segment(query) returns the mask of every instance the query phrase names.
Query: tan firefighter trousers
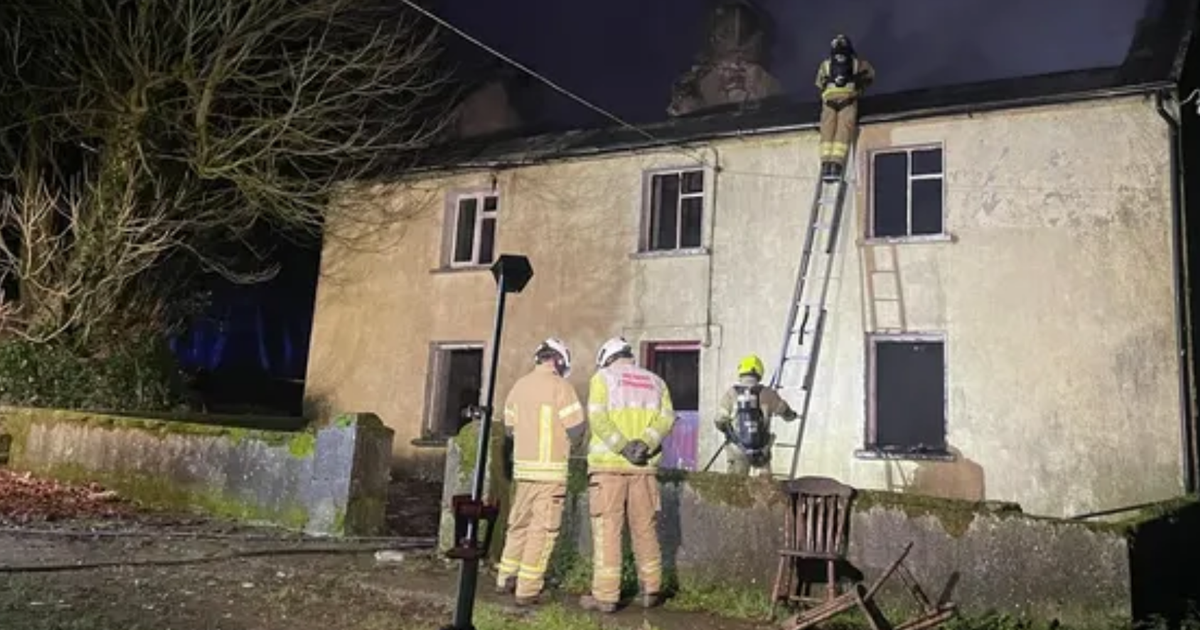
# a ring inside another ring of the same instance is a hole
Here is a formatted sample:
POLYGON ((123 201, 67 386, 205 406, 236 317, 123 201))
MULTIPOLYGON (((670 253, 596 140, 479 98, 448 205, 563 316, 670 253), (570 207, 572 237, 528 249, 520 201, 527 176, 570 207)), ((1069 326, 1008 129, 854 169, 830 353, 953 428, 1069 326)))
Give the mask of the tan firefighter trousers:
POLYGON ((822 162, 831 162, 844 166, 847 160, 850 146, 854 136, 857 124, 857 99, 833 101, 823 104, 820 119, 820 156, 822 162))
POLYGON ((537 596, 543 590, 548 563, 560 531, 566 492, 566 484, 518 480, 509 517, 505 542, 497 579, 498 586, 503 587, 510 578, 517 577, 516 596, 522 598, 537 596))
POLYGON ((622 532, 627 517, 639 580, 645 593, 657 594, 661 591, 662 575, 661 551, 656 528, 657 514, 660 508, 660 496, 656 474, 619 474, 597 473, 591 475, 589 481, 589 506, 593 542, 593 569, 592 596, 602 603, 617 603, 620 597, 622 554, 622 532))

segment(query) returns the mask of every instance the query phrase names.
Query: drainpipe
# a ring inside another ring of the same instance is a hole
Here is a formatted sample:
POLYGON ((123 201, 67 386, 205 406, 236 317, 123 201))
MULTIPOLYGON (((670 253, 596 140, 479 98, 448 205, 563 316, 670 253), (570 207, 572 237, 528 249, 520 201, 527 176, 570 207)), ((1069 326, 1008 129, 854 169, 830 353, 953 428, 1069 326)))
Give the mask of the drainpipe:
POLYGON ((1176 324, 1178 372, 1179 376, 1179 403, 1182 443, 1184 490, 1187 495, 1195 494, 1197 489, 1196 469, 1195 426, 1192 420, 1191 397, 1191 357, 1189 351, 1190 328, 1187 318, 1187 305, 1185 301, 1188 289, 1187 264, 1184 253, 1186 222, 1183 206, 1182 187, 1182 138, 1179 121, 1166 110, 1165 99, 1177 100, 1171 91, 1163 90, 1155 94, 1156 110, 1167 124, 1170 136, 1170 180, 1172 239, 1172 254, 1174 269, 1174 307, 1176 324))
POLYGON ((715 253, 714 248, 716 232, 716 223, 718 211, 718 196, 719 190, 718 181, 721 170, 719 151, 715 146, 711 145, 707 147, 713 158, 712 169, 713 173, 712 186, 709 236, 708 241, 707 288, 704 339, 702 346, 708 349, 712 344, 711 328, 713 324, 713 309, 712 305, 714 290, 714 261, 715 253))

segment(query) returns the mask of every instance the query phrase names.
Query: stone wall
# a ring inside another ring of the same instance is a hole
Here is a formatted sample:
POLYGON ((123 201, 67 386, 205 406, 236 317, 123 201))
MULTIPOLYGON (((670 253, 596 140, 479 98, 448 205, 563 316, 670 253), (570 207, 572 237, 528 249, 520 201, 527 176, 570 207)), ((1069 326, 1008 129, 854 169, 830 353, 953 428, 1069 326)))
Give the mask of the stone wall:
POLYGON ((151 508, 193 510, 241 520, 273 524, 318 535, 362 535, 379 533, 383 530, 393 433, 371 414, 347 414, 319 430, 283 432, 62 411, 30 409, 0 409, 0 435, 11 436, 10 467, 65 480, 97 481, 151 508))
MULTIPOLYGON (((1145 602, 1145 593, 1162 595, 1162 588, 1147 588, 1134 582, 1135 566, 1157 565, 1157 570, 1140 570, 1139 579, 1161 574, 1172 562, 1161 552, 1165 543, 1180 554, 1183 525, 1162 526, 1169 510, 1161 509, 1139 519, 1104 524, 1031 517, 1013 503, 975 503, 882 492, 860 491, 855 501, 850 534, 850 570, 873 580, 911 541, 914 545, 906 563, 931 597, 953 600, 966 615, 996 612, 1081 626, 1168 611, 1166 602, 1145 602), (1158 531, 1165 527, 1178 539, 1168 544, 1158 531)), ((683 589, 693 588, 769 591, 775 576, 786 502, 776 482, 711 474, 662 471, 659 475, 662 491, 660 530, 665 564, 683 589)), ((590 565, 590 535, 581 465, 574 468, 556 567, 579 565, 562 559, 572 557, 590 565)), ((477 447, 461 448, 477 434, 471 430, 469 438, 450 442, 444 515, 452 493, 469 491, 469 473, 477 447)), ((488 487, 493 496, 508 498, 509 486, 492 474, 488 487)), ((884 605, 905 605, 902 594, 891 588, 884 605)), ((452 520, 443 519, 443 549, 451 542, 452 520)), ((498 536, 491 549, 494 559, 503 543, 498 536)))

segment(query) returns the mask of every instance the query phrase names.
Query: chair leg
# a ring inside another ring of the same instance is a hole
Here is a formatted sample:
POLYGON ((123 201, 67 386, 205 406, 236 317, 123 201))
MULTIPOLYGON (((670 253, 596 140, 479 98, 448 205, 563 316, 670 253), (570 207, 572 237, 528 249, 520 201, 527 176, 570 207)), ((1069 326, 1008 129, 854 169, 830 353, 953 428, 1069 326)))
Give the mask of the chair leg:
POLYGON ((781 557, 779 561, 775 582, 772 591, 772 601, 770 613, 771 618, 774 618, 778 604, 781 598, 786 597, 786 590, 790 585, 784 585, 786 567, 790 564, 790 558, 786 557, 781 557))
POLYGON ((837 596, 835 563, 832 561, 826 561, 826 576, 827 582, 826 591, 828 600, 832 600, 837 596))

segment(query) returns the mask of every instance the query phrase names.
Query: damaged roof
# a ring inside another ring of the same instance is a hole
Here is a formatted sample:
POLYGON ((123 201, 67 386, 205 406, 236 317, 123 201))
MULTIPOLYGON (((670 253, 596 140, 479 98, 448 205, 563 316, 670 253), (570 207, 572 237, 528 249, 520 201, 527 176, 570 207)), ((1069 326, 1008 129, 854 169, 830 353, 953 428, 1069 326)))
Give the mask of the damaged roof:
MULTIPOLYGON (((1174 87, 1178 82, 1197 21, 1198 0, 1145 0, 1145 13, 1135 29, 1123 59, 1116 65, 887 92, 873 89, 861 100, 860 117, 866 123, 966 113, 1143 93, 1174 87)), ((715 108, 656 124, 565 130, 542 129, 449 143, 432 148, 411 171, 500 167, 698 142, 712 139, 797 130, 816 126, 820 109, 814 87, 812 99, 800 100, 788 94, 765 100, 748 107, 715 108)), ((872 58, 868 50, 861 52, 883 72, 890 60, 872 58)))

